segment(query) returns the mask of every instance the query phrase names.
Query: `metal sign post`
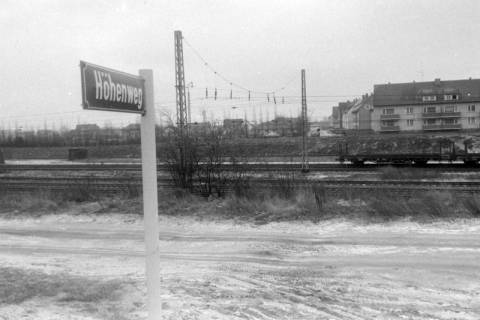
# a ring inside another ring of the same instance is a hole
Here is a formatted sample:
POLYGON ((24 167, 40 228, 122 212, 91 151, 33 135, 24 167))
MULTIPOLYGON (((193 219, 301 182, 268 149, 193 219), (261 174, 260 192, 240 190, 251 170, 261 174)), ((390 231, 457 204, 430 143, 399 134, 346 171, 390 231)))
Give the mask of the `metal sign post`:
POLYGON ((141 147, 143 192, 144 234, 146 250, 146 272, 148 320, 159 319, 161 314, 160 291, 160 266, 158 212, 157 174, 155 131, 155 116, 153 82, 153 70, 139 70, 139 76, 127 74, 122 72, 102 67, 81 61, 82 98, 84 109, 137 113, 141 114, 141 147))
POLYGON ((139 74, 145 81, 145 112, 142 117, 141 122, 141 145, 142 167, 143 195, 143 205, 146 253, 146 268, 147 298, 148 320, 159 319, 161 313, 160 292, 160 266, 159 243, 158 208, 157 175, 156 150, 155 133, 155 114, 153 84, 153 74, 152 70, 140 70, 139 74))

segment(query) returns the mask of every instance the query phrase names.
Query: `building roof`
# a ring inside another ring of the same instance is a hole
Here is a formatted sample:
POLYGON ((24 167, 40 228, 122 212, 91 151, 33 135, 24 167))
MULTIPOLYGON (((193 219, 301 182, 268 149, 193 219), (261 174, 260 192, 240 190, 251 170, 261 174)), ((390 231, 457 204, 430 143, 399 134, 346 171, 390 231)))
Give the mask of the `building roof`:
POLYGON ((367 95, 369 94, 362 96, 362 99, 357 100, 350 110, 351 113, 355 113, 359 111, 360 109, 364 107, 371 106, 373 102, 373 98, 372 95, 367 95))
POLYGON ((357 101, 357 99, 355 99, 352 101, 340 102, 338 105, 339 109, 341 113, 347 113, 354 105, 357 101))
POLYGON ((381 106, 407 105, 424 104, 452 103, 451 100, 444 100, 444 95, 448 95, 455 94, 459 96, 457 100, 452 102, 480 102, 480 79, 451 80, 443 81, 439 79, 435 79, 435 81, 386 84, 380 84, 374 85, 374 94, 373 103, 374 107, 381 106), (436 100, 427 102, 422 100, 422 96, 436 96, 436 100))

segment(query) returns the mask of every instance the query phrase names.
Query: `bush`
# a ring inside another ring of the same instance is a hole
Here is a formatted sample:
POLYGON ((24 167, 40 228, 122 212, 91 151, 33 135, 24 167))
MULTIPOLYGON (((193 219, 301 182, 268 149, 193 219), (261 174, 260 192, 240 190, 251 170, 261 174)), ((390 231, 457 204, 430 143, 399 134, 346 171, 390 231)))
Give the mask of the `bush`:
POLYGON ((226 140, 226 134, 222 128, 218 127, 210 127, 206 132, 201 135, 194 136, 190 135, 184 130, 182 131, 177 128, 173 128, 173 137, 165 147, 166 162, 175 185, 181 188, 196 192, 208 197, 212 195, 223 197, 232 179, 237 184, 244 176, 245 168, 238 162, 234 152, 228 151, 226 140), (227 158, 230 162, 230 170, 226 171, 224 167, 227 158))
POLYGON ((418 194, 414 197, 408 198, 399 197, 394 194, 384 193, 380 193, 373 197, 368 202, 368 206, 372 212, 371 217, 377 219, 389 221, 401 218, 410 217, 417 220, 426 219, 431 219, 455 217, 458 213, 451 193, 445 192, 427 192, 418 194))
POLYGON ((463 205, 467 212, 472 216, 478 218, 480 217, 480 197, 479 197, 475 195, 463 199, 463 205))
POLYGON ((0 197, 0 205, 2 216, 14 216, 18 213, 32 215, 36 216, 46 212, 51 213, 57 211, 63 202, 58 200, 55 195, 47 192, 39 192, 37 193, 21 193, 23 194, 3 193, 0 197))
POLYGON ((273 194, 283 198, 289 199, 295 196, 296 190, 296 177, 294 172, 282 172, 284 173, 279 173, 277 176, 277 183, 276 188, 272 188, 272 192, 273 194))
POLYGON ((77 301, 82 302, 98 302, 104 300, 116 300, 121 294, 122 282, 118 280, 105 281, 91 280, 65 274, 48 274, 37 271, 12 268, 0 268, 0 305, 5 304, 19 304, 27 300, 37 297, 55 297, 60 301, 64 301, 73 302, 77 301))

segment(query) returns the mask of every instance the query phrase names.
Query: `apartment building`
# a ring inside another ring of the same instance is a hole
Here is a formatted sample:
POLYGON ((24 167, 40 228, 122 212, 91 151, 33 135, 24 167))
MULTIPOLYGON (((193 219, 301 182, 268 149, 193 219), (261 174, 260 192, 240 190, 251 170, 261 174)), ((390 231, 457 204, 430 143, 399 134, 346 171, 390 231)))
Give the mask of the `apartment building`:
POLYGON ((351 122, 350 128, 352 129, 365 131, 372 130, 371 125, 372 121, 371 120, 373 109, 373 100, 372 95, 367 94, 362 96, 362 98, 355 101, 354 105, 352 106, 348 112, 347 118, 349 118, 351 122))
POLYGON ((437 131, 471 129, 480 128, 480 79, 453 80, 443 81, 436 79, 433 81, 374 85, 372 122, 371 126, 374 131, 381 132, 424 131, 437 131))
POLYGON ((371 94, 366 94, 359 98, 352 101, 340 102, 338 107, 332 107, 332 114, 331 119, 335 119, 337 121, 333 124, 339 124, 333 128, 340 128, 346 130, 371 130, 371 120, 373 109, 373 98, 371 94))

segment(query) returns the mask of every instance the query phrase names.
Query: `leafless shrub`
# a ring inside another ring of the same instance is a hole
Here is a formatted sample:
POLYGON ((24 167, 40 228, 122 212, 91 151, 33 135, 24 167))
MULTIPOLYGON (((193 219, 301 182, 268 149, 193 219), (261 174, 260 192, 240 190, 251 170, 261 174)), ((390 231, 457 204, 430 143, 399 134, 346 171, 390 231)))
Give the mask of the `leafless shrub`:
POLYGON ((116 300, 121 294, 122 282, 118 280, 105 281, 91 280, 65 274, 46 274, 39 271, 27 270, 15 268, 0 268, 0 305, 5 304, 19 304, 27 300, 37 297, 55 297, 58 301, 79 302, 98 302, 104 300, 116 300))
POLYGON ((430 192, 420 193, 410 198, 400 197, 390 193, 382 193, 378 192, 375 197, 370 198, 368 202, 368 206, 371 210, 373 218, 387 220, 393 220, 406 217, 409 217, 415 220, 419 220, 443 218, 452 218, 458 215, 454 201, 451 193, 447 192, 430 192))
POLYGON ((463 205, 464 207, 471 216, 478 218, 480 217, 480 199, 477 195, 473 195, 464 199, 463 200, 463 205))
POLYGON ((285 199, 289 199, 295 196, 295 194, 297 187, 295 172, 280 172, 277 176, 276 188, 272 190, 273 194, 285 199))
POLYGON ((322 211, 326 202, 326 191, 324 186, 319 184, 314 184, 311 189, 315 199, 315 202, 319 211, 322 211))
POLYGON ((167 144, 163 150, 165 153, 165 157, 168 169, 175 184, 180 187, 186 189, 193 190, 193 181, 195 172, 198 170, 198 166, 200 161, 198 153, 198 143, 197 139, 190 136, 184 130, 171 126, 172 133, 171 138, 167 140, 167 144))
POLYGON ((100 196, 98 192, 95 188, 92 177, 88 177, 81 183, 71 185, 67 188, 63 190, 53 191, 53 193, 57 195, 62 201, 67 202, 73 201, 76 202, 81 202, 94 201, 98 200, 100 196))
POLYGON ((2 193, 0 196, 0 212, 3 217, 14 217, 18 214, 33 216, 37 216, 46 212, 50 213, 55 212, 59 209, 63 201, 59 201, 56 196, 49 192, 41 191, 43 192, 20 193, 2 193))
POLYGON ((166 148, 166 153, 167 163, 172 177, 176 185, 184 189, 197 192, 205 196, 213 196, 223 197, 230 185, 241 187, 246 179, 244 166, 239 162, 237 157, 227 147, 225 134, 222 128, 213 126, 203 133, 194 137, 186 130, 182 131, 175 129, 172 141, 166 148), (230 166, 228 170, 224 169, 226 165, 230 166))
POLYGON ((426 213, 427 217, 434 218, 451 218, 456 216, 455 207, 453 200, 452 194, 448 192, 427 192, 420 198, 422 205, 421 209, 426 213))

